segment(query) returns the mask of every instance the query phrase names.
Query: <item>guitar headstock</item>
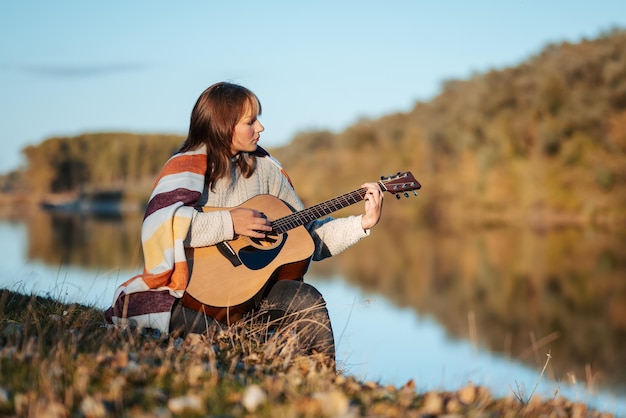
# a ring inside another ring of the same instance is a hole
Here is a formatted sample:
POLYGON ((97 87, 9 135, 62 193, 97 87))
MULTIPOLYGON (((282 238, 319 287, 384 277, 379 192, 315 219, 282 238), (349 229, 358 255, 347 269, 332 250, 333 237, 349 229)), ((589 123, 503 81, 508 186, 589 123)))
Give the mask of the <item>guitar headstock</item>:
POLYGON ((420 189, 421 185, 410 172, 398 172, 396 175, 382 176, 380 181, 378 182, 383 191, 387 191, 395 195, 400 200, 400 193, 403 193, 405 197, 409 197, 409 192, 413 191, 413 195, 417 195, 416 190, 420 189))

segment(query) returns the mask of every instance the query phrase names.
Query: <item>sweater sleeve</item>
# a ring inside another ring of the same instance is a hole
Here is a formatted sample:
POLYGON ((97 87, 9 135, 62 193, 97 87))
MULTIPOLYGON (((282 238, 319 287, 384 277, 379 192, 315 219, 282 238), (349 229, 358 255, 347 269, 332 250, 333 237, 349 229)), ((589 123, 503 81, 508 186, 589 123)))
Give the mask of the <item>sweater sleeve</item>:
POLYGON ((234 237, 234 230, 231 216, 228 210, 219 211, 205 212, 195 211, 190 226, 187 237, 184 243, 186 247, 194 247, 192 248, 211 246, 223 241, 232 240, 234 237))
POLYGON ((357 216, 350 216, 342 218, 334 218, 330 217, 312 222, 307 228, 311 235, 315 244, 315 250, 313 257, 313 261, 319 261, 338 254, 355 244, 370 234, 370 230, 363 230, 361 224, 361 215, 357 216))

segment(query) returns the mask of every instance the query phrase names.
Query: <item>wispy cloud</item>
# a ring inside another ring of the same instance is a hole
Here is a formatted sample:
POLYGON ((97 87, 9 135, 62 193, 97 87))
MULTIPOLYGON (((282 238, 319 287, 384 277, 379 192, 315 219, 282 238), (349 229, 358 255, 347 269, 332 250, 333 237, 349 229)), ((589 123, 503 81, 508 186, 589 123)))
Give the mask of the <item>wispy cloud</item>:
POLYGON ((39 76, 55 78, 83 78, 104 76, 116 74, 140 71, 149 67, 145 64, 137 63, 118 63, 114 64, 80 65, 10 65, 5 64, 0 67, 4 70, 14 71, 39 76))

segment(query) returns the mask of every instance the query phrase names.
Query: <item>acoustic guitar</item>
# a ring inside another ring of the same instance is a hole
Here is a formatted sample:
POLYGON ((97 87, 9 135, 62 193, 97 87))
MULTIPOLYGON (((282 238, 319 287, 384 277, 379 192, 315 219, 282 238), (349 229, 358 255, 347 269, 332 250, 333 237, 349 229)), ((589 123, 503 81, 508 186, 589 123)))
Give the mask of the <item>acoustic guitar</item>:
MULTIPOLYGON (((271 195, 258 195, 236 207, 254 209, 263 213, 271 222, 272 229, 263 240, 246 236, 238 236, 234 239, 211 246, 192 249, 187 254, 191 270, 190 278, 183 301, 185 305, 204 312, 222 321, 228 315, 222 308, 243 307, 271 280, 299 279, 306 273, 314 250, 314 243, 305 225, 326 215, 364 200, 366 189, 361 188, 305 209, 295 212, 283 201, 271 195)), ((387 177, 383 177, 377 183, 383 191, 394 194, 398 199, 402 193, 406 196, 422 187, 409 171, 387 177)), ((202 211, 216 211, 229 209, 204 207, 202 211)))

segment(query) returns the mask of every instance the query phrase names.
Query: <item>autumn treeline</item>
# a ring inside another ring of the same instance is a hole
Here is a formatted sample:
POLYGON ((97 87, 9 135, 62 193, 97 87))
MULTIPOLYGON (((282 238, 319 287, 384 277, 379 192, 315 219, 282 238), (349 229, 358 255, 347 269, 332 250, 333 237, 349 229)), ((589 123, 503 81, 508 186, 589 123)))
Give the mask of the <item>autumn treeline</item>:
POLYGON ((522 222, 539 227, 556 224, 589 222, 600 224, 623 222, 626 218, 626 31, 614 30, 596 39, 573 44, 551 45, 519 65, 475 75, 466 80, 452 80, 444 83, 441 93, 429 102, 418 102, 410 112, 389 115, 376 120, 361 120, 339 134, 321 131, 301 133, 288 146, 274 152, 283 162, 302 195, 316 201, 382 174, 411 170, 423 185, 421 202, 412 215, 444 226, 461 222, 498 223, 522 222))
POLYGON ((122 133, 94 133, 71 137, 59 137, 51 138, 36 146, 26 147, 23 151, 27 159, 27 166, 24 172, 24 178, 28 188, 35 193, 61 193, 85 191, 89 192, 115 189, 127 191, 152 186, 155 175, 162 167, 165 161, 178 150, 185 137, 173 135, 146 135, 122 133))
MULTIPOLYGON (((427 102, 418 102, 410 112, 387 115, 375 120, 360 120, 342 132, 312 131, 300 133, 286 146, 271 151, 281 160, 306 203, 311 204, 354 189, 362 183, 396 171, 411 171, 423 184, 421 204, 392 209, 400 218, 450 225, 460 222, 496 223, 522 221, 538 225, 589 222, 601 224, 622 222, 626 217, 626 31, 613 30, 593 40, 550 45, 517 66, 476 74, 465 80, 451 80, 444 83, 440 94, 427 102)), ((142 189, 148 188, 163 163, 180 145, 184 138, 176 136, 116 134, 84 134, 73 138, 53 138, 25 149, 27 165, 22 177, 33 192, 44 193, 116 187, 142 189)))

